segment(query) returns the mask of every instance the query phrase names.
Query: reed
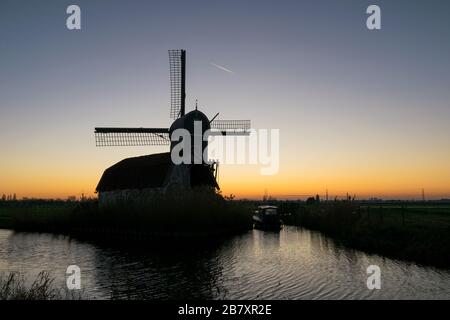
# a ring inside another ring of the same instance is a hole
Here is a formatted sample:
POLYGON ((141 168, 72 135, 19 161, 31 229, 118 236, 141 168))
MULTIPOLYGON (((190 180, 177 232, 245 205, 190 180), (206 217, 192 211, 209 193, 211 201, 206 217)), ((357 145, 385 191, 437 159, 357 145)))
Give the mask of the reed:
POLYGON ((119 234, 132 237, 137 235, 141 236, 156 235, 206 235, 226 233, 247 230, 252 228, 251 211, 247 205, 237 202, 224 199, 220 194, 197 191, 193 191, 182 195, 176 194, 155 195, 143 203, 129 202, 103 208, 99 208, 97 201, 91 201, 81 202, 75 205, 36 206, 13 208, 8 208, 8 213, 11 219, 10 224, 12 229, 24 231, 53 232, 70 234, 83 233, 107 233, 113 235, 119 234))
POLYGON ((72 300, 76 299, 77 300, 82 299, 82 293, 75 293, 72 291, 56 288, 54 284, 54 279, 50 276, 49 272, 41 271, 29 287, 26 284, 26 280, 25 276, 17 272, 13 272, 6 274, 0 274, 0 300, 72 300))

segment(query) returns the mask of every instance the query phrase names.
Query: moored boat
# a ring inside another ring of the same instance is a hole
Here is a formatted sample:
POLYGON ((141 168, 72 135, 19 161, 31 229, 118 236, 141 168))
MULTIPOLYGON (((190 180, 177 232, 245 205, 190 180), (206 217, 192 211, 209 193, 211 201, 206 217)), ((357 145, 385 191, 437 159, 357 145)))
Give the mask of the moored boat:
POLYGON ((267 230, 280 230, 282 226, 282 222, 279 215, 278 211, 278 207, 274 206, 265 205, 263 206, 259 206, 255 212, 253 216, 254 227, 258 229, 267 230))

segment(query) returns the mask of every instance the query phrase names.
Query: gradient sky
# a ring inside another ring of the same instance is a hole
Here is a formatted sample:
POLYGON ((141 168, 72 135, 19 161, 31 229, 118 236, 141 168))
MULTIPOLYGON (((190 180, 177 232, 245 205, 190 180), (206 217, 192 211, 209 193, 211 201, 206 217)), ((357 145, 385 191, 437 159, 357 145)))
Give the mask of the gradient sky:
POLYGON ((362 0, 318 1, 121 1, 107 0, 37 1, 1 0, 0 6, 0 193, 16 193, 20 197, 63 197, 82 194, 93 195, 96 184, 105 168, 126 157, 164 151, 161 147, 95 148, 94 126, 169 126, 169 72, 167 49, 187 48, 187 104, 192 107, 198 98, 202 110, 210 117, 219 111, 223 119, 251 119, 253 128, 280 128, 280 172, 273 176, 260 176, 259 166, 223 165, 220 169, 220 183, 225 194, 233 193, 239 197, 261 197, 265 189, 273 196, 294 198, 329 191, 330 196, 352 193, 360 197, 419 198, 423 187, 428 198, 450 197, 450 1, 366 1, 362 0), (382 30, 370 32, 366 27, 366 7, 376 3, 382 8, 382 30), (66 30, 66 7, 77 3, 82 9, 82 31, 66 30), (230 74, 211 65, 216 64, 234 71, 230 74))

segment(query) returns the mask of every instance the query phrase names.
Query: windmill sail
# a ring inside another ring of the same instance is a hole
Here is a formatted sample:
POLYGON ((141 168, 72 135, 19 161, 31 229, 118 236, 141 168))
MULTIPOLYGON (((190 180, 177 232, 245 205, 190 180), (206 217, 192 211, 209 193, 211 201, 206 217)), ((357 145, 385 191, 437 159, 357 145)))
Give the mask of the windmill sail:
POLYGON ((214 135, 228 135, 226 136, 235 135, 249 135, 249 131, 251 127, 250 120, 214 120, 210 123, 213 136, 214 135))
POLYGON ((171 98, 170 118, 176 119, 185 115, 185 101, 186 95, 185 90, 186 58, 186 54, 185 50, 169 50, 170 76, 171 98))
POLYGON ((100 147, 105 146, 161 146, 170 145, 169 130, 166 128, 95 128, 95 132, 96 146, 100 147))

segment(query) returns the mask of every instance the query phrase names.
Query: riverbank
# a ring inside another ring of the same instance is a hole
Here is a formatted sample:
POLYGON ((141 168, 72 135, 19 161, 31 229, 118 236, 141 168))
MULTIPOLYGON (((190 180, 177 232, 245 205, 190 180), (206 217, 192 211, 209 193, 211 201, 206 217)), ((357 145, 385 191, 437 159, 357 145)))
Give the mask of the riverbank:
POLYGON ((131 203, 124 205, 105 208, 100 208, 97 201, 71 202, 40 201, 36 203, 30 202, 19 202, 0 207, 0 228, 6 228, 20 231, 58 233, 87 238, 100 238, 108 240, 122 240, 139 241, 156 237, 179 238, 201 237, 223 235, 252 229, 251 210, 242 204, 227 200, 216 194, 193 193, 184 197, 174 196, 155 197, 151 202, 144 204, 131 203))
POLYGON ((320 231, 347 246, 357 249, 375 253, 394 258, 445 268, 450 268, 450 209, 435 206, 398 204, 394 205, 375 205, 359 204, 348 201, 333 201, 301 206, 289 215, 283 216, 286 224, 302 226, 314 230, 320 231))
MULTIPOLYGON (((85 239, 100 239, 107 242, 120 241, 143 243, 154 238, 177 239, 216 237, 241 232, 252 228, 251 208, 261 204, 256 202, 229 201, 219 197, 211 197, 200 194, 195 194, 180 202, 170 198, 158 199, 158 206, 130 206, 105 210, 100 210, 96 201, 82 202, 21 202, 8 206, 0 206, 0 228, 22 231, 59 233, 85 239)), ((371 204, 348 201, 330 201, 308 204, 299 202, 293 203, 280 202, 274 204, 279 206, 285 224, 302 226, 314 230, 320 231, 349 247, 390 257, 450 269, 450 207, 441 205, 405 203, 389 204, 371 204)))

